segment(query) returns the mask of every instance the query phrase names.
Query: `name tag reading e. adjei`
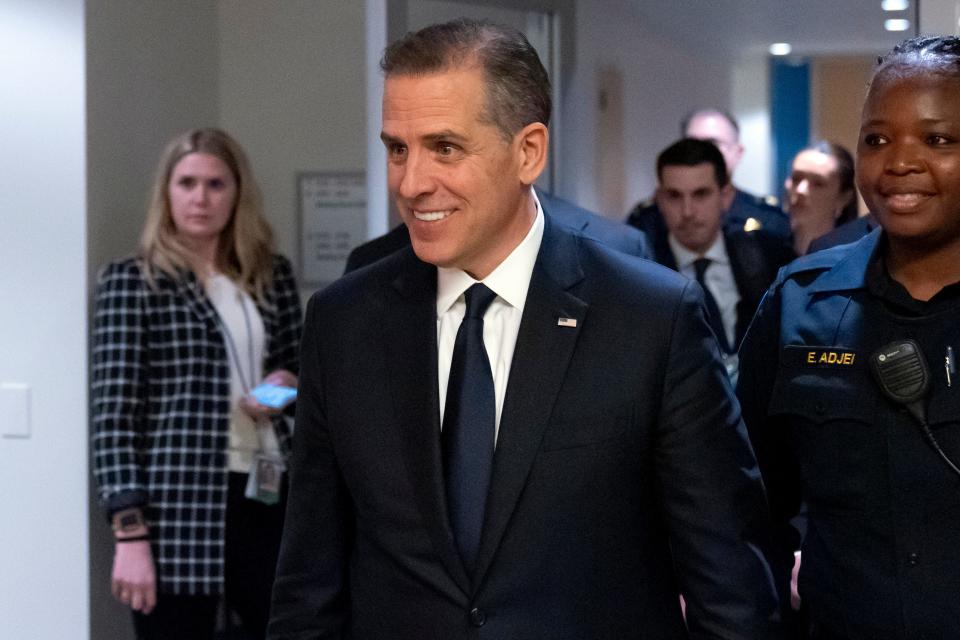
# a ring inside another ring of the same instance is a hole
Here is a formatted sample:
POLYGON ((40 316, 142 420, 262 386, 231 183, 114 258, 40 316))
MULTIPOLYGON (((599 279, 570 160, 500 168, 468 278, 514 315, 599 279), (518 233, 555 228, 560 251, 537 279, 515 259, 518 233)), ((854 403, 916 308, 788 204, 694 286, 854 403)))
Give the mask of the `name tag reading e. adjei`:
POLYGON ((854 350, 840 347, 828 346, 798 345, 789 345, 784 347, 783 356, 783 364, 793 367, 842 368, 850 368, 860 365, 858 354, 854 350))

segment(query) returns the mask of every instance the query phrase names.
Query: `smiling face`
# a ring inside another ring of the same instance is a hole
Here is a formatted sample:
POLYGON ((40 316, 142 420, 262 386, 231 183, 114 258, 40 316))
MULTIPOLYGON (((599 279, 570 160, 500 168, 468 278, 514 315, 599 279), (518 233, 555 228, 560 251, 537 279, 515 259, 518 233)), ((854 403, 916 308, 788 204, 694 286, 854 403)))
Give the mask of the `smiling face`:
POLYGON ((237 184, 233 174, 225 163, 215 156, 200 151, 184 155, 176 164, 171 172, 167 187, 171 216, 179 239, 192 248, 200 249, 218 241, 220 234, 227 225, 232 215, 237 199, 237 184))
POLYGON ((418 258, 431 264, 462 269, 478 280, 486 276, 522 241, 532 225, 536 212, 529 188, 542 169, 543 159, 532 157, 546 152, 546 128, 538 123, 528 125, 509 140, 484 116, 484 80, 481 70, 473 65, 429 74, 387 76, 384 89, 382 138, 388 153, 388 187, 409 233, 418 258), (531 146, 531 136, 542 143, 542 150, 531 146))
POLYGON ((864 106, 857 152, 857 182, 865 201, 893 242, 905 242, 929 248, 938 248, 951 244, 960 246, 960 81, 953 76, 916 69, 911 73, 887 72, 874 80, 864 106))
POLYGON ((702 254, 714 243, 720 233, 723 215, 730 205, 735 194, 731 185, 720 186, 717 182, 714 166, 707 161, 693 166, 667 165, 662 169, 656 194, 656 201, 670 232, 679 243, 691 252, 702 254))

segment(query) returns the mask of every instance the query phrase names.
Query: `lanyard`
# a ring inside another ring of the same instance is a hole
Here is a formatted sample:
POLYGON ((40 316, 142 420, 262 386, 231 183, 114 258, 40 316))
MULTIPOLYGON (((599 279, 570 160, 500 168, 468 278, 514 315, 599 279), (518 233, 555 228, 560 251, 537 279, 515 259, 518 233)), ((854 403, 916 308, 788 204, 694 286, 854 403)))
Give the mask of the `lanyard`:
POLYGON ((245 301, 241 293, 238 291, 237 296, 244 318, 247 336, 249 366, 248 370, 249 376, 249 383, 245 375, 241 364, 237 346, 231 332, 224 321, 220 317, 220 325, 223 332, 228 349, 229 354, 235 365, 245 394, 249 394, 253 384, 254 358, 253 337, 250 318, 245 301))

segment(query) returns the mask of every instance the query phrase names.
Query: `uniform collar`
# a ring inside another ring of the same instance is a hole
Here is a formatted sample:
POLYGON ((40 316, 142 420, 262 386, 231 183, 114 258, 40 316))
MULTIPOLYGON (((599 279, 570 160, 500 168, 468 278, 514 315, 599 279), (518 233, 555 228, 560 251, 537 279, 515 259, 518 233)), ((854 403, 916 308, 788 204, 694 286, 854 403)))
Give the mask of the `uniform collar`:
POLYGON ((844 256, 831 268, 818 277, 807 289, 812 293, 858 289, 862 289, 866 287, 868 268, 872 262, 879 259, 878 253, 881 247, 882 229, 878 228, 858 241, 849 246, 844 256))

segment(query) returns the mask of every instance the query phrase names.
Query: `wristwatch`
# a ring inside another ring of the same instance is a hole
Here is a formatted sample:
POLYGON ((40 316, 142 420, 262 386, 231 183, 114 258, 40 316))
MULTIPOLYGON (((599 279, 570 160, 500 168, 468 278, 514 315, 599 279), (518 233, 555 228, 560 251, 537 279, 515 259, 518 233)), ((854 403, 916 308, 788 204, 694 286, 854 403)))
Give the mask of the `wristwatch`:
POLYGON ((144 519, 140 508, 135 507, 119 511, 112 516, 112 529, 115 534, 131 534, 145 532, 146 528, 146 522, 144 519))

